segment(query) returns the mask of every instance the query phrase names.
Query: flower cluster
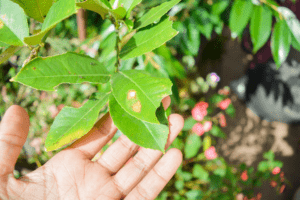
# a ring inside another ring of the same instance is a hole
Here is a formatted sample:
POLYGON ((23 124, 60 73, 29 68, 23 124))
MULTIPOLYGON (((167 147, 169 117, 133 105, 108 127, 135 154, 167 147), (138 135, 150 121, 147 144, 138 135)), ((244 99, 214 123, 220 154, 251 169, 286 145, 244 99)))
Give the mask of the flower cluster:
POLYGON ((216 158, 218 156, 216 152, 215 147, 212 146, 208 148, 204 153, 207 160, 212 160, 216 158))

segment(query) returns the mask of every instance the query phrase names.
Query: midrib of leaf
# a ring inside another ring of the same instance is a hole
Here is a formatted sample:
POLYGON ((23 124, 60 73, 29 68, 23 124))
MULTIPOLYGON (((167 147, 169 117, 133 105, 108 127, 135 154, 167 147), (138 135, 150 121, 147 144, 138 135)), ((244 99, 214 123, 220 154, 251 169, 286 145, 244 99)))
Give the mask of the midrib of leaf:
MULTIPOLYGON (((164 7, 160 7, 162 8, 160 9, 156 12, 152 14, 154 15, 148 15, 151 17, 147 20, 146 20, 144 24, 145 24, 149 23, 147 22, 152 20, 150 19, 158 13, 158 12, 162 10, 166 7, 167 7, 169 2, 166 2, 164 7)), ((150 9, 149 13, 151 11, 150 9)), ((139 28, 138 27, 138 29, 139 29, 139 28)))
POLYGON ((45 17, 44 19, 44 16, 42 14, 42 12, 39 6, 38 1, 39 0, 36 0, 37 7, 41 16, 44 22, 45 17))
POLYGON ((158 144, 159 144, 155 138, 152 132, 148 127, 146 123, 143 122, 146 122, 150 124, 157 125, 162 125, 159 123, 157 124, 145 121, 141 119, 139 119, 128 112, 124 108, 118 101, 114 94, 112 93, 114 92, 110 93, 114 96, 114 98, 118 104, 124 111, 125 112, 132 117, 142 122, 144 123, 142 124, 144 124, 146 128, 150 133, 153 137, 157 143, 158 144))
MULTIPOLYGON (((89 111, 88 109, 88 113, 87 111, 78 121, 77 119, 77 122, 82 120, 92 109, 102 102, 102 100, 109 94, 107 94, 101 99, 100 99, 98 103, 93 106, 89 111)), ((71 130, 71 129, 78 123, 74 124, 66 131, 64 132, 67 132, 71 130)), ((61 137, 65 135, 63 135, 57 138, 63 138, 61 137)), ((68 107, 71 108, 73 107, 68 107)))
POLYGON ((106 76, 108 77, 112 75, 96 75, 90 74, 92 75, 88 74, 81 74, 79 75, 64 75, 50 76, 38 76, 30 77, 18 78, 18 80, 28 79, 35 78, 42 78, 57 77, 63 77, 78 76, 106 76))
POLYGON ((155 107, 156 107, 154 103, 153 101, 152 103, 152 101, 146 94, 142 89, 143 88, 140 88, 138 84, 133 80, 129 77, 124 74, 125 73, 120 72, 121 74, 127 78, 137 86, 143 93, 153 105, 155 107))
POLYGON ((146 40, 139 45, 137 46, 132 47, 129 49, 128 49, 119 55, 123 54, 127 53, 127 52, 140 46, 152 39, 152 38, 157 37, 157 35, 161 34, 162 32, 171 27, 167 26, 166 27, 165 29, 161 29, 161 31, 157 34, 152 37, 151 37, 147 40, 146 40))

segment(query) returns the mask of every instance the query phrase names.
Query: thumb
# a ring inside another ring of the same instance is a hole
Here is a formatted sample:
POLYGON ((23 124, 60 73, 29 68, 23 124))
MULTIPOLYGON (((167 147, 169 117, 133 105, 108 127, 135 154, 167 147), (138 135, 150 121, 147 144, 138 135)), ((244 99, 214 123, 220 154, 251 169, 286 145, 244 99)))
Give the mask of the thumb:
POLYGON ((27 112, 21 107, 17 105, 12 105, 6 112, 1 122, 0 127, 0 177, 12 173, 18 157, 25 142, 28 134, 30 121, 27 112))

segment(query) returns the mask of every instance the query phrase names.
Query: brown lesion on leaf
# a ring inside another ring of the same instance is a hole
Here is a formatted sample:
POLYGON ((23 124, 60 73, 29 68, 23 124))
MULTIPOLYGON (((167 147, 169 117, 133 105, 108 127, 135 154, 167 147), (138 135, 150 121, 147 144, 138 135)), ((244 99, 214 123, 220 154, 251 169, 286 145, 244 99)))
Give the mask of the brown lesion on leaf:
POLYGON ((33 70, 36 70, 36 67, 33 67, 33 70))
POLYGON ((141 112, 141 106, 142 108, 141 103, 142 102, 138 101, 136 103, 132 105, 132 108, 134 112, 141 112))
POLYGON ((72 72, 68 71, 69 74, 72 74, 70 73, 72 72))

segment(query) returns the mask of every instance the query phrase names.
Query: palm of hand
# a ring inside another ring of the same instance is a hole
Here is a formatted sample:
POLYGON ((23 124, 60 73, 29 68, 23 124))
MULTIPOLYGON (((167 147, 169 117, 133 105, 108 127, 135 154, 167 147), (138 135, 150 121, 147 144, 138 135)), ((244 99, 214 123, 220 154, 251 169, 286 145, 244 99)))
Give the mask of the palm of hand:
MULTIPOLYGON (((104 116, 87 135, 83 137, 64 150, 57 154, 43 166, 21 178, 17 181, 13 176, 13 171, 17 158, 26 139, 29 127, 29 121, 28 116, 25 110, 18 106, 13 106, 7 111, 0 125, 0 199, 101 199, 105 200, 122 199, 155 199, 155 198, 175 173, 182 160, 182 155, 180 151, 176 149, 171 149, 160 159, 162 154, 160 151, 142 148, 139 152, 138 150, 139 146, 130 141, 127 137, 123 135, 119 137, 117 141, 110 146, 98 160, 90 161, 113 136, 117 129, 113 124, 109 115, 104 116), (133 155, 134 157, 128 164, 124 165, 133 155)), ((170 133, 166 148, 171 144, 183 127, 183 120, 180 115, 174 114, 169 117, 170 125, 170 133)))

